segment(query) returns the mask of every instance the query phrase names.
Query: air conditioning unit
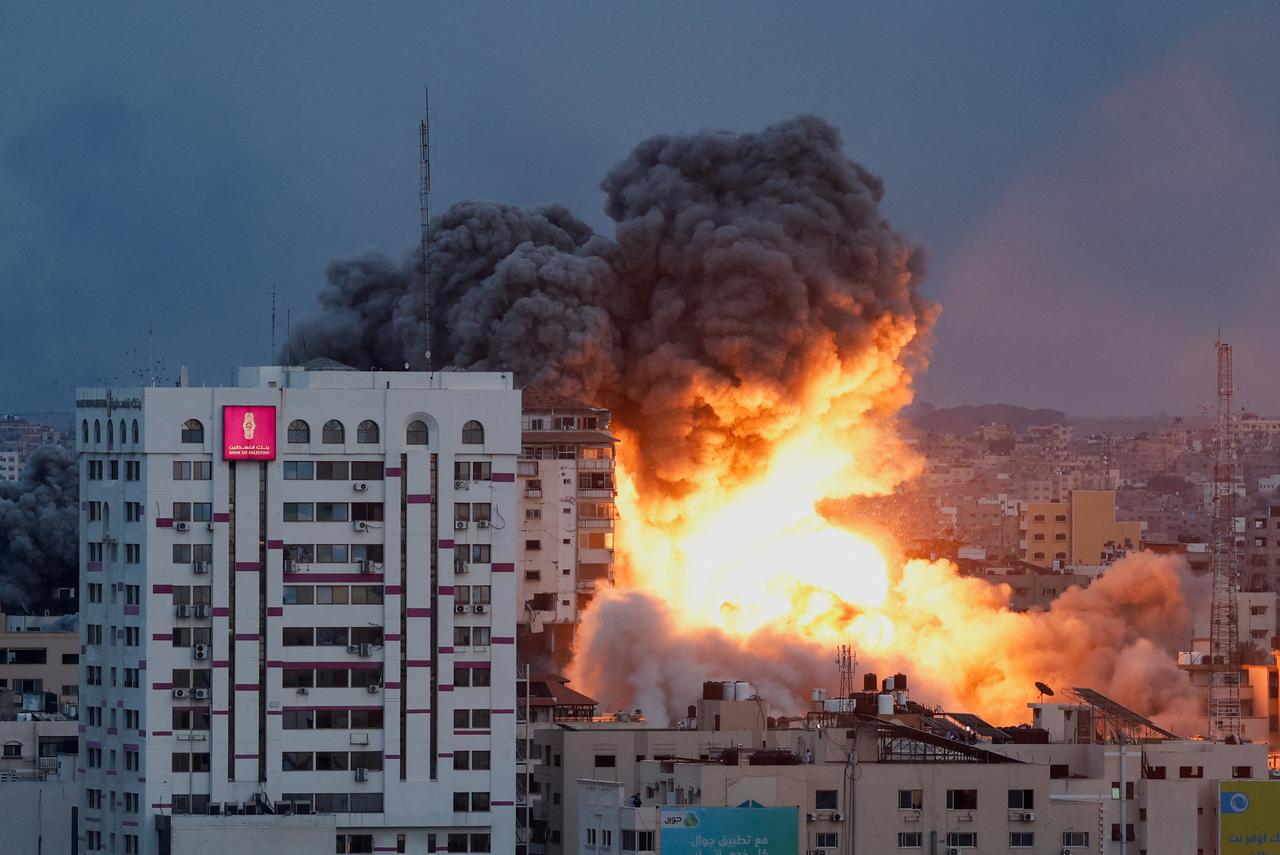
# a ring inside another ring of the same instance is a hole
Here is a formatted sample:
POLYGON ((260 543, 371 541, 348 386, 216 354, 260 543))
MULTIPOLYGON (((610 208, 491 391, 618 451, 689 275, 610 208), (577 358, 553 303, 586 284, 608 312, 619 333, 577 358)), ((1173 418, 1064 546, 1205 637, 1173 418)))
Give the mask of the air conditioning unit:
POLYGON ((463 530, 468 528, 469 523, 465 520, 455 520, 455 530, 463 530))
POLYGON ((961 849, 958 847, 948 847, 946 851, 947 851, 947 855, 962 855, 961 849))
POLYGON ((367 692, 370 694, 376 694, 380 692, 381 688, 380 684, 371 684, 367 686, 367 692))
POLYGON ((209 646, 205 644, 197 644, 193 646, 193 655, 196 660, 204 660, 209 658, 209 646))
POLYGON ((489 520, 477 520, 476 523, 477 528, 487 528, 491 525, 489 520))
POLYGON ((819 816, 815 813, 806 813, 806 820, 810 822, 817 821, 819 816))
POLYGON ((1061 851, 1061 855, 1073 855, 1073 850, 1070 848, 1063 848, 1061 851))
POLYGON ((368 484, 364 482, 353 482, 353 490, 356 492, 366 492, 368 489, 368 484))
POLYGON ((376 566, 375 562, 369 559, 362 559, 359 564, 358 570, 362 573, 371 573, 375 572, 376 566))
POLYGON ((228 802, 223 804, 223 815, 239 815, 241 812, 241 805, 237 802, 228 802))
POLYGON ((182 531, 184 532, 189 530, 189 523, 182 521, 178 521, 174 523, 173 528, 178 531, 182 531))
POLYGON ((175 606, 175 613, 178 618, 186 618, 190 616, 190 606, 183 604, 175 606))
POLYGON ((355 654, 359 653, 360 645, 356 644, 349 644, 347 647, 347 652, 351 654, 355 654))
POLYGON ((351 732, 349 736, 349 742, 353 745, 369 745, 369 736, 367 732, 351 732))
POLYGON ((172 691, 172 697, 176 699, 184 699, 188 697, 189 691, 185 688, 174 688, 172 691))
POLYGON ((373 644, 364 643, 359 645, 358 646, 358 655, 362 657, 371 657, 373 652, 373 644))
POLYGON ((193 563, 192 568, 194 573, 203 575, 209 573, 209 561, 197 561, 193 563))
POLYGON ((912 810, 904 813, 903 820, 906 822, 920 822, 921 818, 921 814, 920 811, 912 810))
POLYGON ((836 812, 831 815, 831 821, 837 822, 841 822, 844 818, 842 814, 836 812))
POLYGON ((486 606, 483 604, 476 604, 474 607, 474 612, 478 614, 484 614, 486 610, 486 606))
POLYGON ((297 687, 297 695, 309 695, 309 687, 297 687))
POLYGON ((211 609, 210 605, 200 604, 192 607, 192 615, 196 618, 209 618, 211 614, 211 609))
POLYGON ((180 732, 175 735, 175 738, 179 741, 191 741, 192 737, 191 733, 180 732))
POLYGON ((367 532, 369 527, 367 521, 361 520, 353 521, 353 530, 359 532, 367 532))
POLYGON ((454 572, 457 574, 464 574, 469 572, 469 562, 462 560, 456 560, 454 566, 454 572))
POLYGON ((295 801, 293 804, 293 810, 295 814, 302 815, 308 815, 312 813, 312 803, 309 801, 295 801))
POLYGON ((354 777, 357 782, 366 782, 369 778, 369 770, 363 767, 354 769, 354 777))
POLYGON ((1024 822, 1031 822, 1035 821, 1035 816, 1034 812, 1030 811, 1023 811, 1020 816, 1020 820, 1024 822))
POLYGON ((206 531, 212 532, 215 530, 214 523, 209 521, 206 525, 206 531))
POLYGON ((454 480, 454 489, 462 489, 467 486, 468 482, 464 480, 454 480))
POLYGON ((459 604, 455 606, 455 614, 463 614, 467 612, 467 606, 465 605, 459 604))
POLYGON ((198 700, 206 700, 210 698, 210 690, 206 688, 198 688, 193 691, 194 698, 198 700))

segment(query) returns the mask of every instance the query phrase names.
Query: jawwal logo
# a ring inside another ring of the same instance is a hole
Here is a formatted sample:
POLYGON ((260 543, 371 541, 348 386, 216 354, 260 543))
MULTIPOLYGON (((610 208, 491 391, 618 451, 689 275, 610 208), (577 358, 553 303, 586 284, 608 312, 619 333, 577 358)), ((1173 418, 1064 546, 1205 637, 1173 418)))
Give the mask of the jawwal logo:
POLYGON ((276 408, 272 406, 224 406, 223 411, 223 459, 228 460, 273 460, 276 455, 276 408))

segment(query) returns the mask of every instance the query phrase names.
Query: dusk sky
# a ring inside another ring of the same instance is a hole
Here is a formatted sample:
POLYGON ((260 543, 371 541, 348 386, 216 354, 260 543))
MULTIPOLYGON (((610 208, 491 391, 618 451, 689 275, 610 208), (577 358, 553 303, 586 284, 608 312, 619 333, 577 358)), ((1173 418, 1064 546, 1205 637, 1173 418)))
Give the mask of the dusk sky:
POLYGON ((172 374, 186 364, 196 382, 227 383, 235 366, 269 360, 271 290, 296 319, 314 308, 326 261, 375 246, 400 258, 417 236, 417 129, 424 83, 432 89, 435 211, 469 197, 525 204, 560 201, 603 232, 611 231, 598 185, 608 168, 648 134, 718 128, 747 132, 802 113, 817 113, 842 129, 847 154, 884 178, 891 221, 928 248, 931 259, 925 293, 944 307, 920 398, 939 405, 992 402, 1056 407, 1077 415, 1196 413, 1213 394, 1213 341, 1218 330, 1235 345, 1239 401, 1248 408, 1280 414, 1280 334, 1280 7, 1273 4, 1146 3, 783 4, 727 3, 360 4, 9 4, 0 23, 0 292, 5 300, 0 411, 70 411, 74 386, 135 382, 150 353, 172 374))

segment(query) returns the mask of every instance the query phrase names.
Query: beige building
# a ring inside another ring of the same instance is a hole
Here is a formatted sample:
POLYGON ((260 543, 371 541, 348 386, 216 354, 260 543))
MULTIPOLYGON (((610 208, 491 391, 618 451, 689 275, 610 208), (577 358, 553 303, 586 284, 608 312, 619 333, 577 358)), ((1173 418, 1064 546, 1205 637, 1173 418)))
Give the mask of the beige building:
POLYGON ((1020 544, 1023 560, 1041 566, 1051 566, 1056 562, 1061 566, 1096 566, 1109 563, 1121 553, 1141 548, 1142 522, 1122 522, 1116 520, 1115 492, 1110 490, 1071 490, 1067 502, 1029 502, 1021 514, 1022 539, 1020 544))
POLYGON ((58 695, 58 711, 64 713, 77 702, 79 675, 79 637, 74 616, 53 617, 6 614, 0 613, 0 719, 10 718, 32 700, 31 696, 48 692, 58 695))

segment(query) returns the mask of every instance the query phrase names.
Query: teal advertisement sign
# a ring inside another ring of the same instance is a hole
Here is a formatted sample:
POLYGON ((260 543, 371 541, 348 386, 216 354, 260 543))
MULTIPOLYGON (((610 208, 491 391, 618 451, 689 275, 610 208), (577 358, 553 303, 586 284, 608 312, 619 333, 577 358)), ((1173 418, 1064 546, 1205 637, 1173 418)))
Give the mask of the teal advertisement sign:
POLYGON ((661 855, 799 855, 798 807, 767 808, 763 807, 663 807, 659 816, 661 855))

